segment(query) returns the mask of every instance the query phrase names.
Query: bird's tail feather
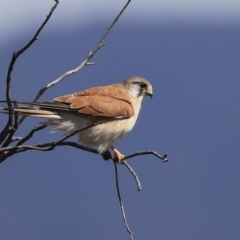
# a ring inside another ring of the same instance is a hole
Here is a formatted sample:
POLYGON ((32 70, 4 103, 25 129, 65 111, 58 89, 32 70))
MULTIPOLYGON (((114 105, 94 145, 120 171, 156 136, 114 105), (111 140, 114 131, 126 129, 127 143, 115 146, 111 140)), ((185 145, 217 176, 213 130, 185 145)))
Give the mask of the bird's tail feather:
MULTIPOLYGON (((58 105, 55 109, 54 104, 48 103, 50 104, 45 103, 19 102, 13 102, 11 103, 15 103, 14 106, 6 107, 0 107, 0 113, 7 114, 12 113, 16 115, 30 116, 35 117, 53 119, 61 119, 61 117, 53 110, 57 110, 56 111, 61 109, 58 105), (22 107, 20 106, 16 106, 17 105, 26 105, 22 107), (39 109, 43 107, 45 109, 39 109)), ((0 101, 1 102, 8 103, 5 101, 0 101)))
POLYGON ((60 119, 61 117, 55 113, 50 111, 37 109, 33 109, 17 108, 10 109, 8 108, 0 108, 0 112, 5 114, 9 114, 9 112, 11 112, 16 115, 20 115, 27 116, 43 118, 60 119))

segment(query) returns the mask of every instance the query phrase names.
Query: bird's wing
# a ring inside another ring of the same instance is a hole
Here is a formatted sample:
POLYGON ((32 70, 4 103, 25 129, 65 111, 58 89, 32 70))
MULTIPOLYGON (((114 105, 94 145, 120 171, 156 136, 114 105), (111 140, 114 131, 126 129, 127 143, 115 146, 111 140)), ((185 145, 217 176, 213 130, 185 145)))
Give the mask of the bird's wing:
POLYGON ((131 100, 127 92, 122 86, 117 84, 107 86, 91 88, 86 90, 74 93, 75 94, 61 96, 54 99, 53 101, 69 104, 70 109, 76 110, 80 113, 95 116, 99 116, 117 118, 130 118, 134 113, 133 107, 131 103, 131 100))

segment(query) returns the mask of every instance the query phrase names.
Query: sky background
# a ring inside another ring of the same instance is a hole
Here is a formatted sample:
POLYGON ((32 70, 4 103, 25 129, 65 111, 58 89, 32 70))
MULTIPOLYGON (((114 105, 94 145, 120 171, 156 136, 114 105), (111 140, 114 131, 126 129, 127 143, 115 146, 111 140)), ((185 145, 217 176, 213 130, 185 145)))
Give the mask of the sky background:
MULTIPOLYGON (((41 100, 50 100, 59 95, 70 93, 93 86, 116 83, 125 78, 136 75, 147 78, 153 85, 154 97, 144 101, 137 124, 131 133, 115 144, 125 155, 144 150, 154 150, 162 154, 168 153, 169 162, 165 163, 152 156, 140 156, 129 161, 141 181, 143 188, 138 192, 133 177, 124 166, 119 166, 119 183, 129 225, 138 240, 143 239, 186 240, 239 239, 240 203, 239 185, 240 153, 240 96, 240 66, 240 1, 176 1, 138 0, 131 3, 107 38, 106 45, 93 58, 95 66, 89 66, 50 89, 42 96, 41 100)), ((117 196, 113 163, 93 154, 64 146, 51 152, 28 152, 16 155, 2 163, 0 167, 0 201, 1 205, 0 224, 0 238, 8 240, 31 239, 98 239, 115 240, 130 239, 123 222, 117 196)), ((32 47, 19 58, 14 69, 12 81, 12 97, 20 101, 31 101, 41 87, 57 78, 65 72, 78 66, 96 45, 106 29, 125 3, 123 0, 115 2, 104 0, 99 4, 93 1, 72 1, 62 1, 48 24, 32 47)), ((7 0, 1 5, 0 16, 1 37, 0 42, 0 98, 5 99, 5 79, 8 66, 12 53, 25 45, 45 18, 54 2, 49 1, 19 1, 13 4, 7 0)), ((37 143, 60 139, 61 134, 50 134, 48 127, 27 143, 37 143)), ((38 126, 38 119, 28 118, 16 134, 23 137, 32 127, 38 126)), ((6 116, 0 114, 0 128, 6 124, 6 116)))

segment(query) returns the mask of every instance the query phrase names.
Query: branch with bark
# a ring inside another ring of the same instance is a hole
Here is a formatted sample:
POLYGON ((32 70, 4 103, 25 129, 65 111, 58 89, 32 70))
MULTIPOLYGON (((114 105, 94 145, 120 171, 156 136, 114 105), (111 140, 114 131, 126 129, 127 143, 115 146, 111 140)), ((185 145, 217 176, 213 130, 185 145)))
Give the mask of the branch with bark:
MULTIPOLYGON (((35 127, 23 137, 15 136, 16 131, 19 129, 26 117, 24 116, 20 117, 12 111, 8 111, 8 120, 0 135, 0 164, 13 155, 32 150, 39 151, 51 151, 58 147, 67 146, 75 148, 95 154, 99 154, 97 150, 92 148, 87 147, 75 142, 67 141, 71 137, 77 133, 103 123, 98 123, 79 130, 55 142, 47 142, 28 145, 24 144, 34 137, 34 135, 46 128, 46 125, 35 127)), ((32 102, 37 102, 46 91, 50 88, 61 82, 69 76, 78 72, 88 65, 94 65, 94 63, 90 61, 99 50, 105 45, 105 41, 108 35, 114 26, 130 3, 132 0, 128 0, 114 20, 107 29, 95 47, 77 67, 66 72, 56 79, 47 84, 40 89, 32 102)), ((6 102, 8 106, 8 109, 12 109, 17 106, 17 102, 11 98, 11 83, 14 66, 19 57, 31 47, 38 38, 41 32, 46 25, 57 8, 59 1, 55 0, 55 3, 52 7, 46 18, 28 43, 18 51, 14 52, 8 68, 6 80, 6 102)), ((133 176, 137 184, 137 189, 141 191, 141 184, 137 175, 126 160, 132 158, 143 155, 147 155, 151 154, 165 162, 169 161, 166 154, 163 156, 154 151, 142 151, 131 154, 125 157, 121 164, 128 168, 128 169, 133 176)), ((128 225, 127 222, 123 205, 121 198, 118 180, 117 164, 114 162, 116 181, 116 185, 118 197, 122 212, 123 219, 127 230, 130 235, 131 239, 133 239, 133 234, 128 225)), ((114 160, 112 156, 103 156, 104 159, 110 159, 114 160)))

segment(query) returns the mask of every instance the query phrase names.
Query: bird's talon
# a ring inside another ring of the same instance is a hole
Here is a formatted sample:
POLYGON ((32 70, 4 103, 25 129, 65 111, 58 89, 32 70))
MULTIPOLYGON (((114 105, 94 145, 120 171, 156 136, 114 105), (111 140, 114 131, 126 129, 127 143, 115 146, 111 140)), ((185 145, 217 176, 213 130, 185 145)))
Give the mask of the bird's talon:
POLYGON ((121 164, 124 160, 125 162, 124 157, 125 156, 121 157, 120 157, 115 154, 114 154, 112 158, 116 163, 121 164))
POLYGON ((112 158, 112 159, 119 164, 123 162, 125 157, 122 153, 117 150, 116 148, 112 147, 113 152, 114 150, 114 154, 112 158))

